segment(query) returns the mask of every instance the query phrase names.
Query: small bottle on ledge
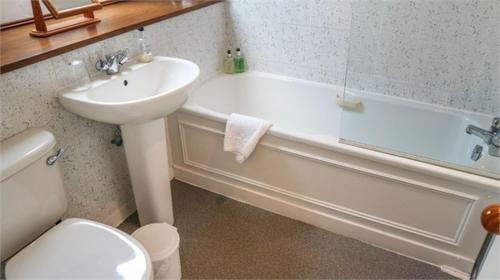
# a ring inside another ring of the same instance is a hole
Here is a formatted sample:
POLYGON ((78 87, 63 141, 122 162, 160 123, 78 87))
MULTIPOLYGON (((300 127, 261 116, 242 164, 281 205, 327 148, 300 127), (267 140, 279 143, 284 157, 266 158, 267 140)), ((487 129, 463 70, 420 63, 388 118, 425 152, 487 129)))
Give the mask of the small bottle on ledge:
POLYGON ((153 55, 146 44, 144 32, 144 28, 142 26, 140 29, 139 27, 140 34, 139 41, 138 39, 139 49, 139 53, 138 60, 143 63, 147 63, 152 61, 153 59, 153 55))
POLYGON ((234 74, 234 60, 232 55, 231 50, 227 50, 226 56, 224 58, 223 65, 223 69, 225 74, 234 74))
POLYGON ((246 64, 245 59, 242 53, 240 48, 237 48, 236 53, 234 60, 234 72, 237 73, 244 73, 246 70, 246 64))

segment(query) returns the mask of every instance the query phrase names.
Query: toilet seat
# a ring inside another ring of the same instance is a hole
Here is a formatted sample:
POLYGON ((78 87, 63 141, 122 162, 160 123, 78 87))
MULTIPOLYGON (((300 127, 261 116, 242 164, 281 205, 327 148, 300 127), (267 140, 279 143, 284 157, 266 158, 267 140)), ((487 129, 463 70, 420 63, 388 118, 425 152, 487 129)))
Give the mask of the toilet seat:
POLYGON ((65 220, 48 231, 14 256, 7 262, 5 273, 6 278, 11 278, 82 279, 94 278, 105 279, 152 279, 152 267, 150 259, 146 251, 138 241, 116 229, 109 226, 88 220, 74 218, 65 220))

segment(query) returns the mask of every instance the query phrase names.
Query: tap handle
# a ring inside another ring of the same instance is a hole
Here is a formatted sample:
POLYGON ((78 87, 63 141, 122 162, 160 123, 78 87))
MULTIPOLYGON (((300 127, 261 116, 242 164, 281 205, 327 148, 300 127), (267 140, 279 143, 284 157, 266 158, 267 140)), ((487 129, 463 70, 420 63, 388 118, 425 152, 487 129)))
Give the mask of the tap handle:
POLYGON ((95 67, 98 71, 107 71, 109 68, 110 67, 109 64, 104 61, 100 59, 96 62, 95 67))
POLYGON ((118 58, 118 62, 121 66, 122 65, 129 61, 128 54, 128 49, 122 49, 124 50, 119 50, 117 53, 118 58))
POLYGON ((500 117, 496 117, 495 118, 494 117, 492 121, 491 130, 494 132, 498 132, 496 131, 500 130, 500 117))
POLYGON ((118 61, 120 65, 126 64, 125 63, 129 60, 127 56, 124 56, 118 61))

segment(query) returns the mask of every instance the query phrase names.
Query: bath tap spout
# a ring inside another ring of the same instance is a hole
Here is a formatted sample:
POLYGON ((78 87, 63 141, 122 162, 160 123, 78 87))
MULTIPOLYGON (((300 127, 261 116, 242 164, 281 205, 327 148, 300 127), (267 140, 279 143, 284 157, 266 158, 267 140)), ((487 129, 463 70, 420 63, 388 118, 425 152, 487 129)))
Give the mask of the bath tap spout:
POLYGON ((491 131, 483 129, 479 127, 472 125, 468 125, 466 129, 466 132, 469 134, 474 135, 482 139, 486 144, 490 144, 492 140, 493 134, 491 131))
POLYGON ((488 154, 496 157, 500 157, 500 131, 499 127, 500 119, 498 118, 494 118, 490 130, 483 129, 479 127, 472 125, 468 125, 466 129, 467 133, 478 137, 484 141, 488 146, 488 154))

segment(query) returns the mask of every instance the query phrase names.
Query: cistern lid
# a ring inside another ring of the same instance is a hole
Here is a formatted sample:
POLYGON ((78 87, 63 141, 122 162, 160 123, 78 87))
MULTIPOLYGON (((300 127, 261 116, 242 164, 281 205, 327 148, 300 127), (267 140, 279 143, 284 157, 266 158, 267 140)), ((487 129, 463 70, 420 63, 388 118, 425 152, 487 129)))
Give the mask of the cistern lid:
POLYGON ((130 236, 112 227, 92 221, 81 219, 67 219, 44 234, 21 251, 8 261, 5 272, 7 278, 15 278, 24 279, 28 278, 61 279, 87 279, 91 278, 108 279, 151 279, 152 273, 151 260, 142 245, 130 236))
POLYGON ((12 175, 18 172, 43 156, 47 153, 54 147, 56 143, 54 135, 48 131, 38 128, 30 128, 20 133, 1 142, 0 157, 0 183, 12 175))

